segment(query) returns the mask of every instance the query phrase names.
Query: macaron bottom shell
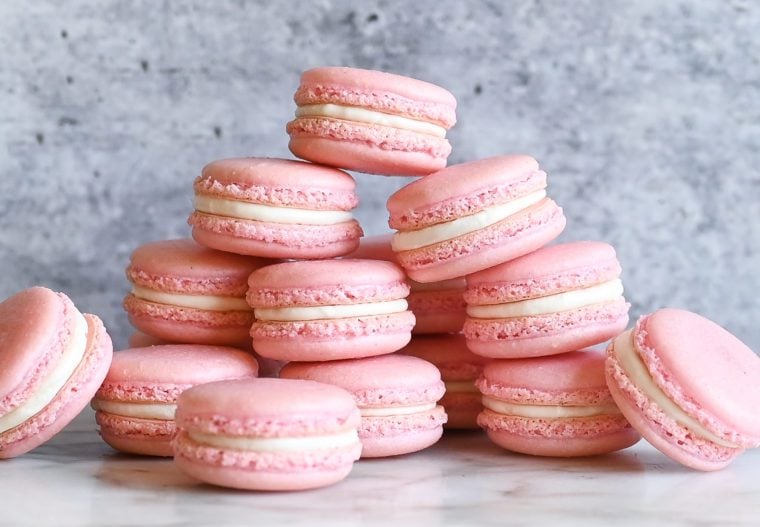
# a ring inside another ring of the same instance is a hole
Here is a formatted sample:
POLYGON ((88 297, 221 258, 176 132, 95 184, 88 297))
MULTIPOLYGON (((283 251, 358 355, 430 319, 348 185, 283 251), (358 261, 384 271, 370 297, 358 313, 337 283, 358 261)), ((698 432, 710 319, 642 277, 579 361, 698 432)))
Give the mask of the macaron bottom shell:
POLYGON ((127 453, 160 457, 173 457, 173 451, 171 442, 175 433, 175 424, 173 420, 142 419, 115 415, 99 411, 96 414, 96 421, 100 428, 100 435, 104 442, 116 450, 127 453))
POLYGON ((445 409, 448 419, 444 426, 446 430, 460 429, 464 430, 469 429, 479 430, 480 428, 477 423, 477 416, 483 409, 481 401, 481 394, 478 392, 453 392, 448 390, 439 402, 445 409))
POLYGON ((442 437, 444 424, 447 420, 447 416, 442 406, 438 405, 432 410, 412 414, 377 417, 363 416, 359 430, 359 435, 362 445, 361 458, 388 457, 416 452, 432 446, 442 437))

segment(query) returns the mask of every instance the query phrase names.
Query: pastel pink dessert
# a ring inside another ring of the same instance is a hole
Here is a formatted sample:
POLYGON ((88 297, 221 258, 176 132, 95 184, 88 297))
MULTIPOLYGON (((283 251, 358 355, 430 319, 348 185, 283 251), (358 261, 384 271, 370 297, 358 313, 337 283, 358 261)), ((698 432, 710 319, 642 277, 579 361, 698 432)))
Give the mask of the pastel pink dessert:
POLYGON ((616 402, 631 424, 653 445, 670 458, 690 468, 706 471, 718 470, 726 466, 746 449, 760 446, 760 390, 757 383, 760 378, 760 358, 748 347, 722 327, 698 314, 678 309, 662 309, 640 318, 634 328, 618 336, 608 347, 606 367, 607 383, 616 402))
POLYGON ((287 262, 262 268, 252 273, 249 279, 248 303, 253 307, 256 320, 250 330, 256 352, 265 357, 286 361, 320 361, 364 357, 391 353, 401 348, 409 342, 415 317, 408 309, 406 298, 409 292, 403 271, 393 263, 376 260, 341 259, 336 260, 287 262))
POLYGON ((408 345, 398 353, 418 357, 431 363, 439 369, 446 391, 439 404, 443 406, 449 418, 443 428, 450 429, 478 429, 477 416, 483 409, 480 392, 474 384, 489 359, 472 353, 467 347, 465 339, 461 334, 415 335, 408 345))
POLYGON ((397 254, 398 261, 412 280, 420 282, 434 282, 463 276, 491 267, 534 251, 558 236, 565 227, 565 219, 562 210, 554 201, 546 197, 546 174, 532 157, 521 155, 494 157, 452 166, 413 182, 394 193, 386 202, 390 215, 389 225, 398 231, 392 238, 392 248, 397 254))
POLYGON ((137 248, 132 254, 126 274, 133 287, 122 302, 132 324, 142 332, 158 339, 174 343, 192 343, 216 345, 250 345, 248 332, 253 321, 253 312, 246 302, 247 280, 250 273, 272 261, 213 250, 199 245, 188 238, 147 243, 137 248))
POLYGON ((355 249, 363 232, 351 212, 358 204, 354 179, 343 171, 300 161, 268 158, 240 158, 215 161, 204 167, 201 175, 194 182, 195 197, 194 204, 195 210, 187 221, 192 227, 192 236, 197 242, 211 248, 233 253, 273 258, 314 259, 329 258, 346 254, 355 249))
POLYGON ((181 345, 161 345, 123 350, 115 353, 107 375, 91 402, 102 439, 115 449, 123 452, 144 455, 169 457, 173 455, 171 441, 175 433, 174 415, 178 396, 185 390, 193 386, 219 380, 257 377, 259 365, 252 355, 236 348, 185 344, 181 345))
POLYGON ((495 444, 511 451, 538 456, 569 457, 599 455, 622 449, 634 444, 641 438, 635 429, 630 425, 616 405, 605 382, 604 366, 605 356, 601 351, 585 350, 544 357, 525 359, 502 359, 488 362, 476 384, 483 395, 482 402, 485 408, 476 420, 495 444))
POLYGON ((469 349, 478 354, 495 358, 531 357, 563 353, 602 343, 616 336, 627 327, 629 305, 623 297, 623 287, 620 278, 621 268, 613 247, 602 242, 584 241, 545 247, 520 258, 468 276, 464 297, 467 303, 467 317, 463 329, 469 349))
POLYGON ((362 450, 357 431, 360 421, 359 412, 350 394, 338 387, 309 381, 278 379, 252 379, 246 380, 213 382, 191 388, 180 395, 176 415, 178 433, 174 441, 174 463, 184 472, 201 481, 225 487, 253 490, 301 490, 321 487, 336 483, 348 475, 362 450))
POLYGON ((318 163, 363 172, 390 175, 422 176, 443 168, 452 148, 445 137, 446 131, 456 123, 456 100, 450 92, 438 86, 419 80, 384 72, 343 67, 321 67, 304 72, 294 98, 297 106, 295 119, 287 124, 287 132, 290 136, 289 148, 297 157, 318 163))
MULTIPOLYGON (((409 309, 414 313, 416 321, 412 334, 456 333, 461 331, 465 319, 466 305, 463 296, 466 283, 463 277, 438 282, 424 283, 408 280, 410 291, 408 298, 409 309)), ((362 238, 358 249, 347 257, 375 259, 397 262, 396 256, 391 247, 391 234, 362 238)))
POLYGON ((0 303, 0 459, 12 458, 23 454, 43 444, 59 432, 85 408, 105 376, 111 362, 112 343, 100 319, 94 315, 81 313, 67 296, 42 287, 35 287, 19 292, 0 303))
POLYGON ((444 395, 445 388, 435 365, 416 357, 393 354, 378 357, 324 362, 292 362, 284 366, 280 373, 281 378, 312 380, 338 386, 347 390, 352 394, 361 414, 361 424, 358 431, 362 444, 361 458, 394 456, 419 451, 436 443, 442 435, 446 416, 445 409, 436 402, 444 395))

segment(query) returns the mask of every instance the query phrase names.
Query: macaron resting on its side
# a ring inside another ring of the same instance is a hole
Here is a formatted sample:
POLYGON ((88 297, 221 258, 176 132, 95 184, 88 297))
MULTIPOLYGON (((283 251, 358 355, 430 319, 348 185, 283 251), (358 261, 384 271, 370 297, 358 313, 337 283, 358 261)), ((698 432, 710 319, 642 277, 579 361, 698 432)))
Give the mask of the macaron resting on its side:
POLYGON ((358 203, 354 179, 343 171, 300 161, 268 158, 239 158, 214 161, 203 168, 202 174, 194 181, 195 199, 194 204, 195 210, 188 219, 194 240, 203 245, 228 252, 272 258, 316 259, 333 257, 346 254, 355 249, 362 234, 361 228, 350 212, 358 203))
POLYGON ((295 119, 287 124, 287 132, 290 136, 289 148, 297 157, 318 163, 368 173, 411 176, 428 174, 445 167, 451 147, 445 137, 446 131, 456 123, 456 100, 451 93, 440 87, 423 81, 385 72, 343 67, 323 67, 304 71, 294 98, 297 106, 295 119))
POLYGON ((124 300, 124 307, 132 324, 145 334, 172 343, 192 343, 218 345, 241 345, 250 341, 248 332, 253 321, 253 312, 246 302, 247 280, 251 272, 272 262, 267 260, 217 251, 199 245, 187 238, 154 242, 142 245, 133 252, 126 274, 133 287, 124 300))
MULTIPOLYGON (((465 319, 466 305, 463 296, 466 284, 464 276, 438 282, 422 283, 409 279, 410 291, 408 298, 409 309, 414 313, 416 321, 412 333, 419 334, 457 333, 461 331, 465 319)), ((388 261, 397 262, 396 256, 391 247, 392 234, 387 234, 362 238, 358 249, 347 257, 357 258, 379 259, 388 261)))
POLYGON ((301 490, 326 486, 345 479, 362 450, 357 431, 360 420, 359 412, 350 394, 338 387, 309 381, 280 379, 250 379, 246 380, 212 382, 185 390, 179 397, 176 414, 177 434, 174 441, 174 462, 182 471, 202 481, 220 486, 252 490, 301 490))
POLYGON ((175 432, 174 417, 178 395, 192 386, 220 380, 257 377, 258 371, 257 360, 249 353, 230 347, 181 344, 177 345, 161 345, 123 350, 115 353, 109 372, 95 395, 91 404, 96 411, 96 421, 100 427, 100 434, 104 441, 117 450, 129 453, 157 456, 172 456, 171 441, 175 432))
POLYGON ((431 446, 440 439, 446 419, 444 408, 436 403, 444 394, 445 389, 438 370, 434 365, 416 357, 393 354, 376 357, 315 363, 301 362, 292 362, 284 366, 280 373, 280 378, 303 379, 336 385, 349 391, 353 396, 362 416, 359 434, 362 444, 361 458, 390 456, 411 453, 431 446))
POLYGON ((616 402, 633 426, 653 445, 672 459, 688 467, 705 471, 717 470, 726 466, 746 449, 760 446, 760 388, 760 357, 733 335, 717 324, 695 313, 678 309, 662 309, 640 318, 634 328, 618 336, 608 347, 606 367, 607 382, 616 402))
POLYGON ((252 273, 249 278, 248 302, 254 309, 255 320, 250 330, 255 351, 264 357, 287 361, 318 361, 365 357, 395 352, 408 343, 414 323, 414 315, 408 309, 406 298, 409 292, 402 269, 393 263, 379 260, 338 259, 333 260, 286 262, 262 268, 252 273))
POLYGON ((493 360, 485 366, 476 384, 483 395, 482 401, 485 408, 478 418, 478 424, 484 428, 492 441, 503 448, 516 452, 538 456, 571 457, 604 454, 631 446, 641 438, 628 422, 616 405, 606 385, 604 369, 605 356, 601 351, 585 350, 538 358, 493 360))
POLYGON ((418 357, 431 363, 439 369, 446 391, 439 404, 443 406, 448 417, 444 429, 478 429, 477 416, 483 409, 480 392, 475 385, 475 381, 480 375, 484 366, 488 362, 487 358, 474 354, 467 348, 464 336, 460 334, 442 334, 438 335, 422 335, 414 336, 408 345, 398 353, 418 357))
POLYGON ((521 155, 494 157, 452 166, 413 182, 394 193, 386 202, 390 214, 389 225, 398 231, 393 237, 392 246, 400 263, 411 279, 420 282, 434 282, 467 275, 496 265, 534 251, 558 236, 565 227, 565 219, 562 210, 554 201, 546 197, 546 174, 532 157, 521 155))
POLYGON ((112 343, 100 319, 94 315, 81 313, 67 296, 43 287, 35 287, 19 292, 0 303, 0 459, 12 458, 23 454, 44 443, 60 431, 85 408, 105 377, 112 358, 112 343))
POLYGON ((469 348, 475 353, 494 358, 515 358, 558 354, 602 343, 618 335, 627 326, 629 305, 623 297, 623 287, 620 280, 621 268, 613 247, 603 242, 583 241, 545 247, 522 257, 468 276, 464 297, 467 303, 467 317, 463 329, 469 348))

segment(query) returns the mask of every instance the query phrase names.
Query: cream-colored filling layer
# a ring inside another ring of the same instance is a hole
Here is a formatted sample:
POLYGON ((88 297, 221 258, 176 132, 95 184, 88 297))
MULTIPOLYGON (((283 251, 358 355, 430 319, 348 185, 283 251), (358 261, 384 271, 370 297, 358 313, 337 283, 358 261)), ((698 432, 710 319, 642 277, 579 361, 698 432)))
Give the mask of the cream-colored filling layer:
POLYGON ((719 445, 730 448, 737 448, 738 446, 719 437, 707 429, 685 412, 660 389, 652 378, 643 362, 634 349, 632 331, 630 330, 618 335, 613 344, 614 355, 630 381, 651 400, 655 402, 663 412, 681 425, 692 431, 696 436, 701 437, 719 445))
POLYGON ((162 292, 139 286, 134 286, 131 292, 135 297, 151 302, 163 304, 202 310, 217 311, 251 311, 252 308, 246 302, 245 298, 209 295, 193 295, 162 292))
POLYGON ((296 109, 295 117, 323 117, 390 127, 444 138, 446 134, 446 128, 434 123, 357 107, 332 104, 303 105, 296 109))
POLYGON ((93 409, 111 414, 127 417, 146 419, 169 420, 174 420, 176 405, 172 404, 152 403, 130 403, 95 399, 90 403, 93 409))
POLYGON ((513 404, 485 395, 482 398, 483 406, 497 413, 504 415, 529 418, 546 419, 571 418, 591 417, 601 415, 613 415, 622 413, 615 404, 601 405, 577 406, 541 405, 513 404))
POLYGON ((274 308, 258 308, 254 310, 254 316, 257 320, 276 321, 300 321, 347 318, 351 317, 372 316, 403 312, 408 309, 408 302, 404 299, 370 303, 338 305, 274 308))
POLYGON ((623 293, 623 286, 620 279, 613 280, 582 289, 564 292, 548 296, 501 304, 487 305, 467 305, 467 315, 474 318, 489 319, 519 317, 561 312, 587 306, 617 300, 623 293))
POLYGON ((436 282, 424 283, 417 282, 412 280, 408 280, 412 292, 438 291, 451 290, 461 290, 462 292, 465 290, 466 284, 463 278, 455 278, 436 282))
POLYGON ((255 452, 269 452, 273 453, 315 450, 352 446, 360 441, 356 430, 347 430, 347 431, 330 435, 293 437, 278 437, 274 438, 215 435, 192 431, 188 432, 189 437, 195 442, 208 446, 255 452))
POLYGON ((362 417, 380 417, 400 415, 408 415, 430 411, 436 407, 436 402, 417 405, 401 406, 373 407, 360 407, 359 409, 362 417))
POLYGON ((14 428, 43 410, 56 396, 72 375, 84 358, 87 346, 88 325, 84 316, 77 311, 74 316, 75 321, 69 342, 56 364, 48 375, 39 385, 38 389, 28 397, 26 401, 7 414, 0 416, 0 433, 14 428))
POLYGON ((444 384, 445 384, 446 392, 457 392, 478 393, 479 391, 475 385, 473 381, 445 381, 444 384))
POLYGON ((257 221, 286 224, 331 225, 351 221, 353 217, 351 211, 329 210, 313 210, 273 206, 212 197, 204 195, 196 195, 194 199, 194 208, 198 211, 210 214, 257 221))
POLYGON ((455 219, 450 221, 411 231, 397 232, 392 237, 391 246, 394 251, 399 252, 418 248, 452 239, 484 228, 499 222, 539 202, 546 197, 546 190, 539 190, 522 197, 512 200, 506 203, 484 209, 474 214, 455 219))

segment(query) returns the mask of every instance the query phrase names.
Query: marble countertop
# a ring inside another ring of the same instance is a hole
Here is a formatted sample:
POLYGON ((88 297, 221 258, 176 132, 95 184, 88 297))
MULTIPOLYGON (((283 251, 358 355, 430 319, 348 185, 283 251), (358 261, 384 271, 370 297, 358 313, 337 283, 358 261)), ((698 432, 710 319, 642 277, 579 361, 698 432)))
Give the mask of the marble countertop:
POLYGON ((334 527, 353 525, 579 525, 650 525, 675 526, 760 525, 760 448, 746 453, 725 470, 706 474, 681 467, 642 441, 627 450, 607 456, 584 459, 546 459, 512 454, 492 445, 482 432, 447 432, 439 443, 424 451, 402 457, 358 461, 347 479, 336 485, 312 491, 292 493, 256 493, 217 488, 195 482, 175 469, 171 460, 133 457, 116 453, 99 439, 91 410, 86 411, 49 443, 19 458, 0 462, 2 507, 1 526, 140 526, 327 525, 334 527))

